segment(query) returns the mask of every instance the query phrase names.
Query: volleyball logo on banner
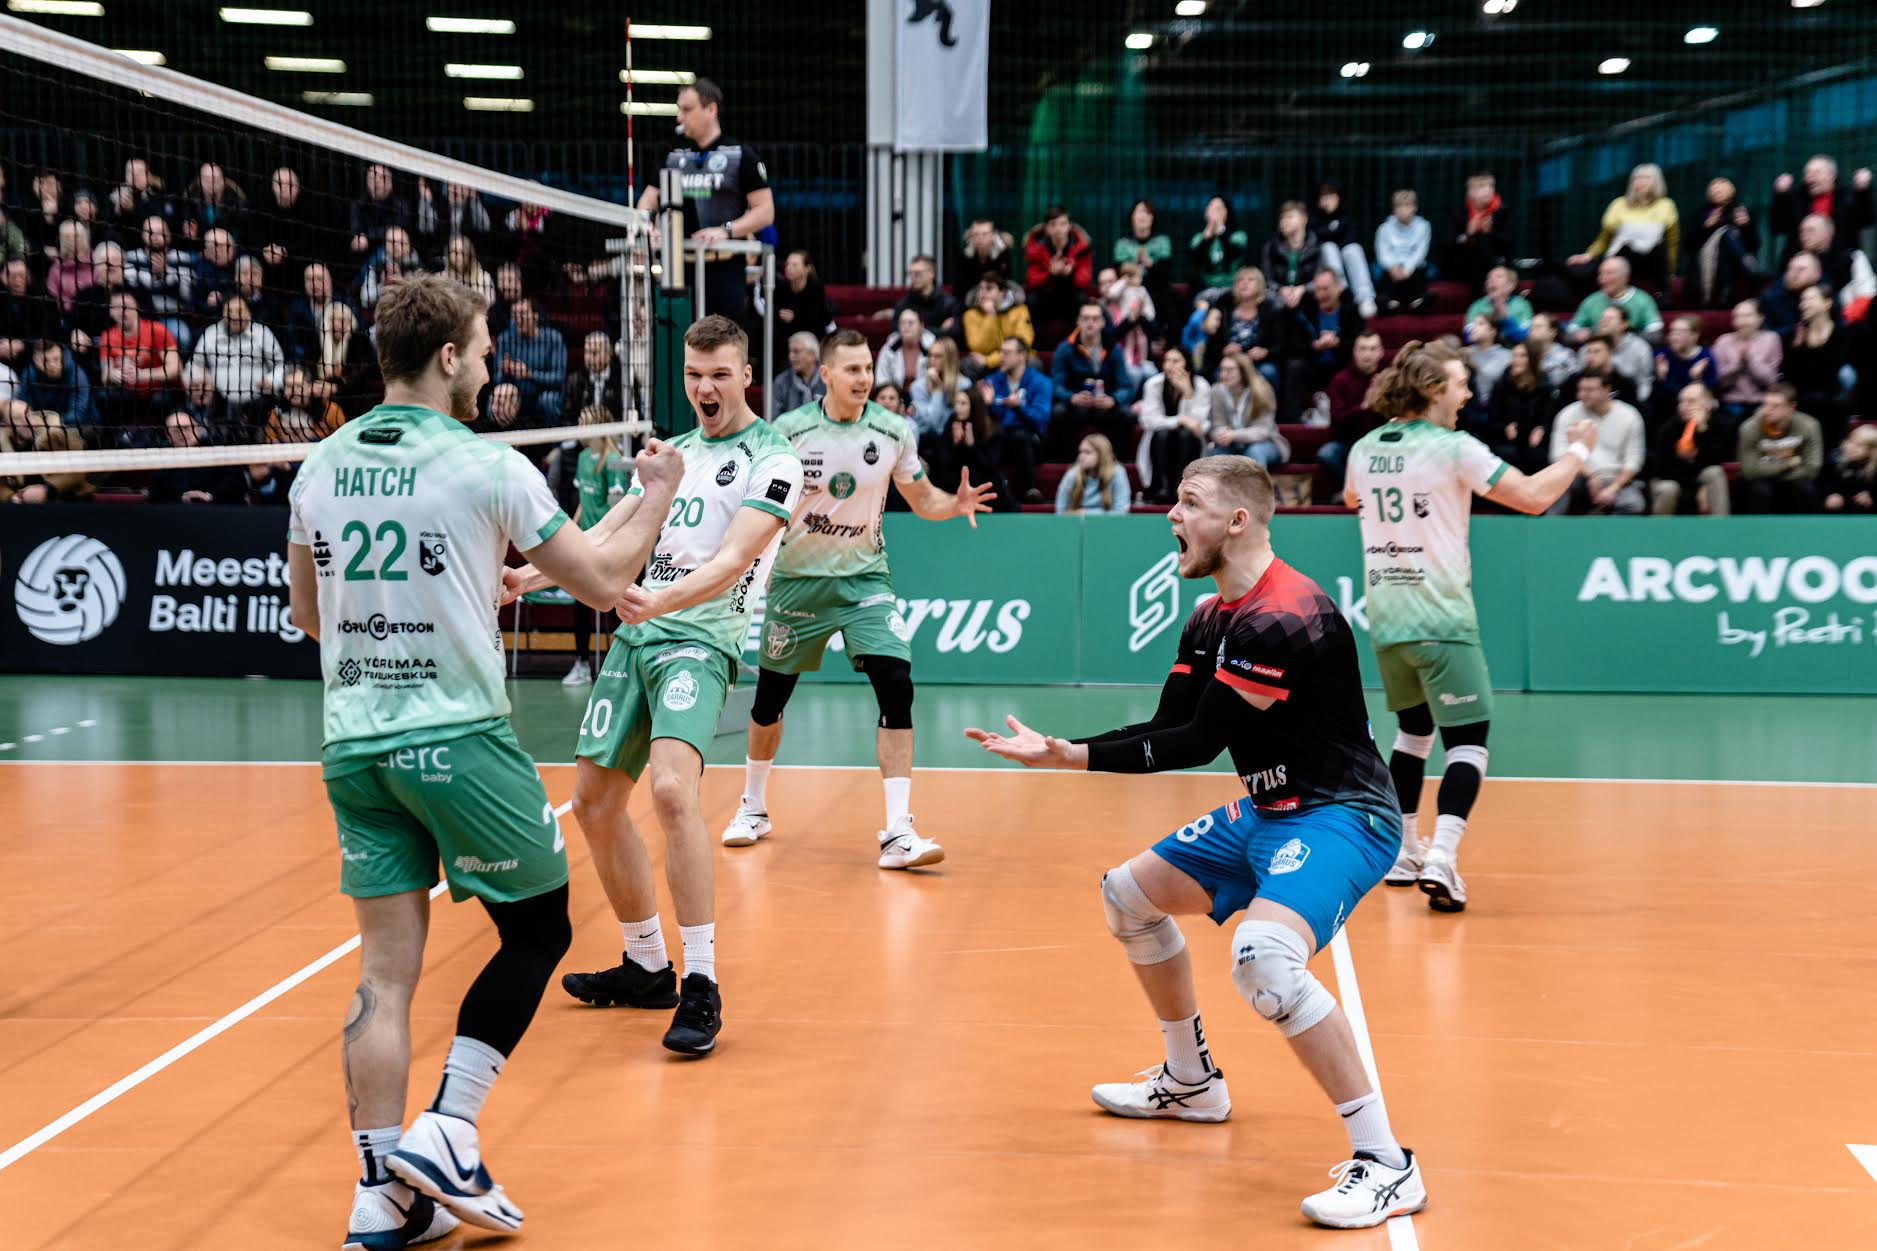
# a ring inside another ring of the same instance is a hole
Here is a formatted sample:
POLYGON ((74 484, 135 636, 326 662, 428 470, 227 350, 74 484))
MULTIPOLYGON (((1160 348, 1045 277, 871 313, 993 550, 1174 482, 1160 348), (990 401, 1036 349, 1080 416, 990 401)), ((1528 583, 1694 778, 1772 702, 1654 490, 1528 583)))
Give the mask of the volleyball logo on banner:
POLYGON ((30 553, 20 568, 15 590, 16 607, 22 623, 37 640, 56 645, 72 645, 95 639, 116 620, 126 595, 126 576, 121 562, 109 546, 89 536, 74 534, 47 539, 30 553))

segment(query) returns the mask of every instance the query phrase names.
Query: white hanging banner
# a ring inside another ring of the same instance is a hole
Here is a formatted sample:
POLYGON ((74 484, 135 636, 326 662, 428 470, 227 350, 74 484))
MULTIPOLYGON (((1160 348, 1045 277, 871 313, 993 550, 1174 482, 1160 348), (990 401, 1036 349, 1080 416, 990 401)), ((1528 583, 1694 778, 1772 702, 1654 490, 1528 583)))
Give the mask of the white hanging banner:
POLYGON ((937 151, 979 151, 987 147, 987 110, 990 0, 896 0, 896 122, 894 144, 896 152, 937 151))

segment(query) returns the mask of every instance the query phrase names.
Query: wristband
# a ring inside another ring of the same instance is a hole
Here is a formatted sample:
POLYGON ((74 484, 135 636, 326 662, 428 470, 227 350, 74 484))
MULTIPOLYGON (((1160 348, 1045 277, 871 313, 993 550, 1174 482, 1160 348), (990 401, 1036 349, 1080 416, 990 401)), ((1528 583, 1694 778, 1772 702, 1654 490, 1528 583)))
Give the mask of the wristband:
POLYGON ((1572 441, 1566 449, 1568 453, 1576 455, 1582 463, 1586 464, 1591 457, 1591 449, 1580 441, 1572 441))

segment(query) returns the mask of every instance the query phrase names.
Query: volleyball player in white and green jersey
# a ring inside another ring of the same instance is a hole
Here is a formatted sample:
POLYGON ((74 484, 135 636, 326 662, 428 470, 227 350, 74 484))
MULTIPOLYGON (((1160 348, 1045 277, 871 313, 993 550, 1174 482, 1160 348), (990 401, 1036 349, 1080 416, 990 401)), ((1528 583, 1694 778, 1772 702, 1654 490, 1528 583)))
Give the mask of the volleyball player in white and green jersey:
MULTIPOLYGON (((290 490, 289 564, 293 621, 319 642, 325 685, 323 775, 339 833, 341 891, 353 898, 360 929, 361 972, 342 1042, 351 1125, 362 1169, 345 1246, 398 1248, 440 1237, 461 1220, 511 1232, 523 1219, 481 1165, 476 1116, 571 939, 567 909, 567 864, 555 816, 533 764, 512 735, 495 607, 510 542, 590 605, 609 604, 628 588, 657 532, 650 519, 624 528, 597 549, 562 514, 540 474, 518 452, 470 433, 491 347, 481 297, 444 276, 407 278, 378 304, 375 331, 387 402, 345 425, 313 449, 290 490), (464 997, 438 1095, 406 1133, 401 1130, 410 1050, 409 1017, 440 859, 454 899, 479 898, 496 926, 501 946, 464 997)), ((679 458, 658 443, 641 458, 640 470, 664 507, 677 485, 679 458)))
MULTIPOLYGON (((709 315, 685 333, 684 383, 700 425, 671 441, 687 465, 675 498, 658 508, 661 527, 642 586, 630 587, 617 606, 626 628, 617 633, 595 682, 580 729, 573 807, 626 941, 622 964, 596 973, 568 973, 561 982, 570 995, 597 1006, 678 1007, 663 1045, 683 1054, 707 1055, 721 1027, 721 999, 714 972, 713 851, 697 797, 703 762, 736 670, 751 613, 802 491, 802 464, 788 442, 750 410, 743 395, 750 382, 747 338, 732 320, 709 315), (640 775, 648 775, 654 809, 666 836, 666 869, 686 965, 681 985, 667 960, 650 861, 626 808, 640 775)), ((639 513, 641 487, 637 482, 591 533, 598 538, 639 513)), ((544 584, 525 569, 516 572, 507 595, 544 584)))
POLYGON ((941 845, 916 833, 909 810, 913 737, 909 638, 892 581, 883 539, 883 519, 889 484, 895 484, 916 514, 935 521, 987 512, 992 489, 962 481, 957 496, 931 485, 917 454, 916 432, 905 418, 869 401, 874 361, 862 334, 845 329, 823 343, 820 370, 827 396, 775 419, 775 430, 792 444, 804 464, 805 499, 789 527, 768 588, 756 694, 751 713, 745 787, 738 811, 722 836, 725 846, 749 846, 770 833, 765 784, 781 740, 783 711, 800 673, 817 670, 833 633, 840 632, 848 662, 871 680, 879 708, 876 750, 885 792, 886 820, 877 837, 880 868, 903 869, 938 863, 946 855, 941 845))
POLYGON ((1435 910, 1457 912, 1466 906, 1465 886, 1455 867, 1458 845, 1487 770, 1491 689, 1472 598, 1468 527, 1473 493, 1528 515, 1540 513, 1570 488, 1596 440, 1595 423, 1574 424, 1568 454, 1530 478, 1502 461, 1478 440, 1455 427, 1469 394, 1467 364, 1449 348, 1410 341, 1371 387, 1372 406, 1390 421, 1357 442, 1350 451, 1344 499, 1359 512, 1367 589, 1367 619, 1389 710, 1399 717, 1390 768, 1404 816, 1404 839, 1397 863, 1383 879, 1390 885, 1418 884, 1435 910), (1435 727, 1439 727, 1448 762, 1438 794, 1435 836, 1428 846, 1417 835, 1417 811, 1435 727))

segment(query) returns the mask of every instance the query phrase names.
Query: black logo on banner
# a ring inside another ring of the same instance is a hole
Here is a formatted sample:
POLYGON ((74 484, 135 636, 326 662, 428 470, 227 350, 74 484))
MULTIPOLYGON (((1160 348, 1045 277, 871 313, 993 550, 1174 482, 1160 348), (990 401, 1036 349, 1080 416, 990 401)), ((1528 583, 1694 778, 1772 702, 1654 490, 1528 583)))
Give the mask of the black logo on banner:
POLYGON ((438 532, 420 532, 419 541, 420 566, 425 573, 434 576, 441 575, 447 568, 446 558, 447 538, 445 534, 438 532))
POLYGON ((953 47, 958 42, 951 29, 954 14, 951 5, 944 0, 913 0, 913 9, 908 20, 910 24, 916 24, 936 15, 939 40, 944 47, 953 47))
POLYGON ((780 504, 787 502, 790 490, 790 483, 784 479, 772 479, 766 491, 767 498, 773 502, 780 504))
POLYGON ((716 474, 715 481, 720 486, 726 486, 733 482, 737 474, 737 463, 733 460, 722 464, 716 474))

